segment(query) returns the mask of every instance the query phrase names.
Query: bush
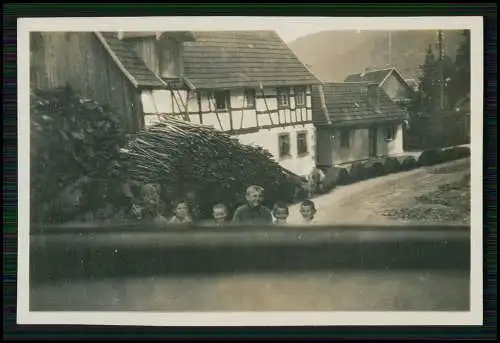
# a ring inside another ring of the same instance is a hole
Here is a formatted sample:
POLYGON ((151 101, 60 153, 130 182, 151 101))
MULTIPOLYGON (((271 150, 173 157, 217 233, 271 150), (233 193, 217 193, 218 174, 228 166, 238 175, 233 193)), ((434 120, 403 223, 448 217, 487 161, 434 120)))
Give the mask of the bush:
POLYGON ((470 156, 470 148, 466 147, 458 146, 457 147, 453 147, 445 149, 442 151, 442 155, 443 161, 451 161, 463 158, 470 156))
POLYGON ((124 168, 132 179, 145 183, 157 183, 161 185, 161 196, 166 205, 166 210, 170 209, 175 201, 183 198, 187 191, 196 193, 202 217, 211 216, 211 208, 215 203, 222 202, 232 210, 242 203, 246 189, 249 185, 256 184, 265 188, 265 204, 270 206, 279 201, 291 202, 302 195, 296 193, 302 185, 303 179, 282 168, 273 158, 271 154, 260 147, 246 146, 232 140, 229 135, 210 128, 170 118, 164 118, 159 124, 135 134, 123 151, 124 168))
POLYGON ((443 154, 441 150, 434 149, 432 150, 427 150, 425 151, 419 156, 418 163, 421 166, 429 166, 437 164, 443 162, 443 154))
POLYGON ((471 153, 470 148, 468 147, 463 146, 460 146, 451 148, 454 152, 454 153, 457 158, 457 159, 469 157, 471 153))
POLYGON ((442 162, 446 162, 451 161, 458 159, 459 159, 458 152, 453 148, 448 148, 450 149, 445 149, 441 151, 442 162))
POLYGON ((119 116, 106 107, 98 105, 94 100, 79 98, 69 87, 41 91, 37 89, 31 93, 30 105, 31 127, 31 211, 33 221, 56 222, 74 219, 78 215, 95 212, 103 213, 103 202, 112 197, 119 203, 123 199, 119 197, 121 187, 117 163, 120 146, 125 141, 125 133, 121 130, 119 116))
POLYGON ((386 173, 384 166, 381 162, 376 161, 372 163, 370 167, 370 173, 372 176, 373 177, 377 177, 385 175, 386 173))
POLYGON ((383 166, 385 171, 387 174, 399 172, 401 166, 400 163, 397 158, 392 157, 388 157, 383 159, 383 166))
POLYGON ((339 175, 338 182, 339 185, 345 185, 351 183, 352 181, 350 178, 348 169, 346 168, 341 167, 339 171, 339 175))
POLYGON ((364 180, 365 176, 364 167, 363 162, 355 162, 350 166, 349 173, 349 179, 351 182, 355 182, 359 181, 364 180))
POLYGON ((361 179, 364 180, 369 179, 375 177, 374 173, 375 171, 373 168, 374 162, 372 161, 365 161, 360 164, 361 179))
POLYGON ((408 156, 404 157, 402 162, 401 163, 401 170, 404 171, 412 170, 418 166, 417 160, 412 156, 408 156))
POLYGON ((323 187, 326 192, 331 190, 336 186, 338 185, 347 183, 348 175, 348 173, 346 169, 341 167, 335 167, 335 166, 327 170, 325 177, 323 181, 323 187))

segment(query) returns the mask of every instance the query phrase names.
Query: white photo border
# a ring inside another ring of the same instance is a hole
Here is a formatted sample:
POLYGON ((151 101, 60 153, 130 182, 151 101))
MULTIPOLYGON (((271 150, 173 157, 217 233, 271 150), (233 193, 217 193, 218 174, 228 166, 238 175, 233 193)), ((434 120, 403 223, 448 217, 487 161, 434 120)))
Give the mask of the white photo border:
POLYGON ((483 263, 482 210, 483 186, 482 182, 483 102, 483 17, 278 17, 187 17, 151 17, 41 18, 18 18, 18 44, 17 48, 18 72, 18 164, 19 195, 18 200, 18 269, 17 324, 56 324, 166 326, 306 326, 345 325, 352 326, 375 325, 483 325, 483 263), (35 31, 120 31, 126 19, 126 31, 199 30, 249 30, 275 29, 279 34, 292 30, 307 32, 330 30, 471 30, 471 113, 474 118, 471 122, 471 281, 470 293, 471 305, 469 312, 335 312, 331 311, 311 312, 268 312, 128 312, 49 312, 29 311, 29 267, 30 179, 29 174, 30 158, 29 33, 35 31))

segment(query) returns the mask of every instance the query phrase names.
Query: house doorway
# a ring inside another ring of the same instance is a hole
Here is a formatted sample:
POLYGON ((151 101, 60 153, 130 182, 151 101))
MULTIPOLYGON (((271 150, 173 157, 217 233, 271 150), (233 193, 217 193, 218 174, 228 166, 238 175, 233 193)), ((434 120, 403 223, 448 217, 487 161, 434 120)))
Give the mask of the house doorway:
POLYGON ((377 155, 377 128, 370 128, 369 131, 369 157, 376 157, 377 155))

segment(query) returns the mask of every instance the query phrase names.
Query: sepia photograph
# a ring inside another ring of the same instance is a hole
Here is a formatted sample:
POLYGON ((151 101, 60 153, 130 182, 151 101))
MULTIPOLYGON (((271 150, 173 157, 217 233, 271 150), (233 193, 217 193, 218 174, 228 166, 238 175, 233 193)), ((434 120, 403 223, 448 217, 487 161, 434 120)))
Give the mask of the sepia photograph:
POLYGON ((157 17, 151 18, 37 18, 19 20, 19 144, 26 156, 20 159, 19 271, 18 322, 34 324, 186 325, 404 325, 456 325, 482 322, 482 60, 482 20, 475 17, 375 18, 157 17))

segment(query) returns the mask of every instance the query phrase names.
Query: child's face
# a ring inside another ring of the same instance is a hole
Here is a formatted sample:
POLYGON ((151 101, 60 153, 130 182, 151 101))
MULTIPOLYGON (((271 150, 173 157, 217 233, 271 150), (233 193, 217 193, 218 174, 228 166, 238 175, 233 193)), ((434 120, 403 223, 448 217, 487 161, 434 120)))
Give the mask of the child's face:
POLYGON ((214 219, 218 222, 224 221, 226 219, 227 215, 227 213, 225 209, 223 208, 216 208, 214 209, 213 210, 213 215, 214 219))
POLYGON ((281 221, 285 221, 288 217, 289 216, 288 209, 284 208, 278 208, 275 210, 275 214, 274 214, 276 218, 277 219, 281 221))
POLYGON ((175 214, 177 218, 183 219, 187 217, 189 212, 187 204, 183 203, 179 203, 181 204, 178 204, 175 210, 175 214))
POLYGON ((301 206, 300 211, 301 214, 304 219, 309 220, 313 219, 315 214, 315 209, 311 206, 301 206))
POLYGON ((261 205, 264 199, 263 192, 257 191, 251 191, 247 193, 246 198, 247 201, 249 205, 253 207, 257 207, 261 205))

